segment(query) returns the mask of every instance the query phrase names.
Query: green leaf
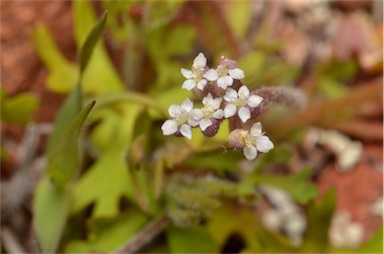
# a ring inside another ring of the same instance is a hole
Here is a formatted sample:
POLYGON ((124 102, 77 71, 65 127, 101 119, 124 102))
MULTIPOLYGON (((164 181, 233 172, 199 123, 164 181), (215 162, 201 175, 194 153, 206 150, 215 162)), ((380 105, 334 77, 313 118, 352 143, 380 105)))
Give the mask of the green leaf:
POLYGON ((166 231, 167 239, 171 253, 218 253, 219 250, 217 244, 213 240, 208 233, 204 227, 198 226, 183 228, 173 226, 169 226, 166 231))
POLYGON ((48 68, 49 72, 47 81, 48 87, 52 90, 56 92, 62 92, 60 93, 71 91, 75 85, 78 77, 78 70, 76 65, 69 62, 60 51, 58 47, 55 43, 50 33, 45 25, 39 23, 34 29, 32 34, 32 38, 37 52, 40 58, 48 68))
POLYGON ((119 76, 109 57, 106 49, 102 41, 96 42, 96 37, 101 36, 100 34, 104 25, 106 16, 103 17, 95 27, 97 20, 96 15, 91 5, 88 1, 73 1, 73 8, 75 39, 78 49, 82 48, 83 59, 80 63, 82 66, 87 57, 85 56, 89 54, 91 43, 94 47, 92 53, 92 61, 88 62, 86 70, 84 70, 85 66, 81 68, 83 70, 83 76, 82 82, 83 88, 86 93, 92 93, 103 94, 107 92, 115 92, 123 90, 124 85, 119 76))
POLYGON ((102 34, 107 18, 107 12, 105 12, 101 19, 96 24, 88 35, 84 44, 81 49, 80 54, 80 73, 82 74, 86 67, 91 57, 93 51, 96 44, 99 40, 102 34))
POLYGON ((382 253, 383 251, 383 226, 381 226, 381 228, 367 241, 359 247, 352 252, 356 253, 382 253))
POLYGON ((79 170, 79 142, 78 138, 82 127, 95 102, 92 102, 85 107, 71 123, 67 129, 63 132, 60 138, 53 146, 48 152, 48 156, 47 169, 48 173, 56 185, 60 187, 63 187, 67 185, 69 181, 73 179, 73 177, 77 175, 79 170))
POLYGON ((93 211, 93 217, 107 217, 116 216, 119 211, 119 203, 120 197, 125 196, 134 201, 134 195, 131 176, 129 174, 129 169, 125 157, 131 144, 136 123, 138 116, 142 113, 143 107, 133 104, 120 104, 121 114, 119 124, 117 125, 113 135, 110 140, 109 148, 104 151, 98 159, 79 180, 74 188, 74 200, 72 212, 76 212, 84 208, 90 204, 95 203, 93 211))
POLYGON ((228 238, 234 233, 240 235, 244 240, 247 248, 254 250, 260 250, 261 246, 259 241, 256 236, 257 236, 258 224, 261 224, 257 220, 257 218, 251 210, 244 206, 226 204, 218 209, 212 214, 211 219, 207 223, 207 229, 209 233, 214 240, 219 246, 223 246, 228 238))
MULTIPOLYGON (((27 93, 23 93, 10 97, 6 97, 5 91, 2 97, 0 102, 1 108, 1 120, 9 123, 20 124, 25 124, 32 120, 32 115, 37 109, 39 105, 40 101, 38 97, 32 94, 27 93)), ((2 86, 1 88, 2 92, 3 90, 2 86)))
POLYGON ((325 253, 328 249, 330 247, 328 239, 328 234, 336 202, 336 192, 334 189, 330 189, 324 196, 318 205, 311 204, 308 209, 308 225, 307 229, 304 234, 303 239, 303 244, 300 251, 307 253, 311 252, 320 253, 325 253))
POLYGON ((55 120, 54 126, 52 132, 49 137, 47 144, 46 151, 50 152, 56 145, 59 141, 65 130, 70 126, 71 120, 75 118, 81 110, 81 88, 79 83, 68 96, 63 104, 60 109, 55 120))
POLYGON ((245 74, 244 82, 249 86, 252 88, 263 84, 255 84, 255 83, 260 75, 263 75, 264 67, 265 69, 266 59, 266 53, 260 50, 254 50, 241 57, 238 61, 238 65, 241 67, 245 74))
POLYGON ((103 253, 110 253, 117 249, 134 236, 147 221, 147 219, 145 215, 137 210, 132 209, 125 213, 113 218, 106 218, 94 219, 90 221, 90 229, 86 241, 75 241, 68 244, 65 249, 65 252, 70 253, 92 253, 96 252, 103 253))
POLYGON ((66 222, 68 214, 71 198, 71 193, 67 190, 57 188, 46 176, 38 184, 34 195, 33 214, 33 224, 43 253, 56 253, 66 222))
POLYGON ((312 169, 308 168, 301 172, 297 175, 289 176, 263 175, 258 175, 253 176, 251 181, 254 181, 254 183, 271 185, 280 189, 286 192, 296 201, 301 204, 304 204, 312 200, 318 196, 318 191, 315 185, 306 181, 312 169))
POLYGON ((226 4, 229 5, 227 9, 227 16, 228 22, 234 34, 239 38, 244 39, 248 30, 251 21, 252 15, 252 1, 231 1, 226 4))

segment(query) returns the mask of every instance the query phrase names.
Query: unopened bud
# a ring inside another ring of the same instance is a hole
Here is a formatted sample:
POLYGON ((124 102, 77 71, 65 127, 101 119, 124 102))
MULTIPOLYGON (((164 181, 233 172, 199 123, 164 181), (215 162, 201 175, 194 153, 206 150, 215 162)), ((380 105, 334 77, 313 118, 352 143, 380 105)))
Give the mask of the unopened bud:
POLYGON ((235 150, 244 148, 246 144, 245 143, 244 136, 249 132, 243 129, 235 129, 230 133, 228 142, 231 149, 235 149, 235 150))
POLYGON ((208 137, 212 137, 216 135, 219 129, 222 119, 220 119, 212 118, 211 121, 212 121, 212 125, 206 128, 203 132, 204 136, 208 137))

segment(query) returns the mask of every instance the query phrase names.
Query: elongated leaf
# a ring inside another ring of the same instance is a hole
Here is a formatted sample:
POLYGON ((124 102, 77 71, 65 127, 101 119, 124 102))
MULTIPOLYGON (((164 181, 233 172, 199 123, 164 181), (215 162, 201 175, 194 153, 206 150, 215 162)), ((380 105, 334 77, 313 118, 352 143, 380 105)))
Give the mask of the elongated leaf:
POLYGON ((96 102, 92 102, 85 107, 72 122, 68 128, 63 133, 58 141, 55 145, 53 149, 48 151, 48 163, 47 167, 48 173, 51 177, 57 186, 64 187, 77 173, 79 161, 78 150, 79 143, 78 142, 78 137, 82 127, 88 115, 95 103, 96 102))
POLYGON ((81 88, 79 83, 74 90, 70 94, 66 99, 64 103, 61 107, 55 121, 53 130, 50 136, 47 144, 47 148, 46 148, 48 152, 52 150, 55 146, 59 140, 65 129, 69 126, 71 119, 74 119, 81 110, 81 88))
POLYGON ((35 192, 33 210, 33 221, 35 230, 41 246, 42 253, 56 253, 66 222, 70 204, 71 197, 71 193, 67 190, 57 188, 46 176, 39 183, 35 192))
POLYGON ((88 35, 86 40, 80 52, 80 73, 82 74, 86 67, 89 61, 95 46, 102 34, 107 18, 107 12, 105 12, 101 19, 96 24, 88 35))

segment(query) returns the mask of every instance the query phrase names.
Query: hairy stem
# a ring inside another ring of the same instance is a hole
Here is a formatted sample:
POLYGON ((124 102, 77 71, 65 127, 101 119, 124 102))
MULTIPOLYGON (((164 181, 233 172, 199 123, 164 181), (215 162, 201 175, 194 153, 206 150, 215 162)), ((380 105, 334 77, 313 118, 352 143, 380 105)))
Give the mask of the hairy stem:
POLYGON ((165 213, 161 213, 160 215, 150 222, 139 232, 132 238, 129 240, 127 244, 122 247, 122 248, 116 251, 117 254, 130 253, 134 253, 138 251, 153 240, 153 239, 161 233, 168 224, 169 220, 166 214, 165 213))

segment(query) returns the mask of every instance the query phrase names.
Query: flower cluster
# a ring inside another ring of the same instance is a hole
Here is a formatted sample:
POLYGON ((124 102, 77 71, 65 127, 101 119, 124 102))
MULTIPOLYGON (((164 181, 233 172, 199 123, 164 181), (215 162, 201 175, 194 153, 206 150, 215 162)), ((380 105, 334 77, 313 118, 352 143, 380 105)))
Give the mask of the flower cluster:
MULTIPOLYGON (((243 126, 248 120, 254 119, 261 114, 263 98, 256 94, 251 93, 247 87, 240 81, 245 77, 244 72, 240 69, 235 61, 223 58, 216 69, 212 69, 207 66, 207 60, 203 53, 200 53, 194 60, 191 70, 181 68, 181 73, 186 79, 181 88, 195 91, 201 99, 202 107, 198 108, 194 108, 193 102, 189 99, 185 99, 181 106, 172 104, 168 109, 171 119, 165 121, 161 127, 164 135, 170 135, 183 136, 192 139, 192 127, 199 127, 206 137, 211 137, 216 134, 223 119, 228 119, 231 126, 243 126)), ((231 128, 231 133, 229 136, 229 146, 234 149, 243 149, 244 155, 249 160, 256 159, 257 151, 266 153, 274 147, 269 138, 262 133, 261 123, 257 122, 251 127, 250 131, 240 128, 231 128)))

